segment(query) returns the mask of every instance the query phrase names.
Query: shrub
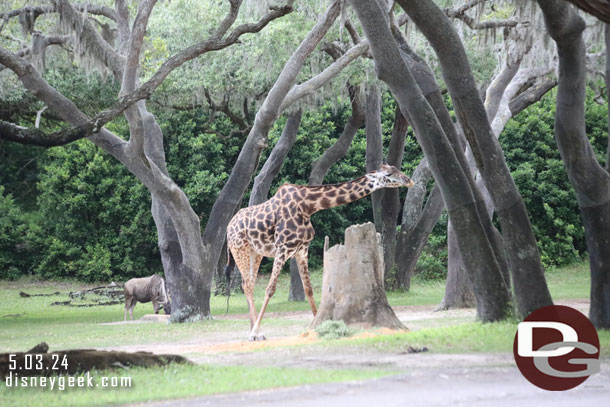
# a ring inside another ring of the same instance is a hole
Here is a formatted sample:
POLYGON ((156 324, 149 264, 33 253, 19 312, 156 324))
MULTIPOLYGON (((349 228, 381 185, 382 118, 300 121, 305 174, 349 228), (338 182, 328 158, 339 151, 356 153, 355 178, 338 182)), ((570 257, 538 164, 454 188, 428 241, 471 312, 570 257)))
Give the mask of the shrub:
POLYGON ((315 332, 317 333, 320 338, 329 340, 338 339, 344 337, 348 337, 354 334, 353 330, 348 327, 343 321, 327 320, 322 323, 315 328, 315 332))

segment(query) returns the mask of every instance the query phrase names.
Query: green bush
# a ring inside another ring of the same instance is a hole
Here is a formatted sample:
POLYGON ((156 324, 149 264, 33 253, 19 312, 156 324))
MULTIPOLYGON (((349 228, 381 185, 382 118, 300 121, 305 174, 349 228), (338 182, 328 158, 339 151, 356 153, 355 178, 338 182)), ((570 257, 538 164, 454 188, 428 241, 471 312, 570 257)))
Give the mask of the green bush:
POLYGON ((26 239, 27 229, 27 222, 24 214, 14 201, 11 195, 5 193, 4 187, 0 185, 0 279, 14 279, 25 273, 30 266, 26 253, 27 249, 26 239))
POLYGON ((433 280, 446 278, 447 274, 448 251, 447 250, 447 238, 446 234, 448 217, 445 211, 434 228, 428 240, 427 244, 419 258, 416 264, 415 274, 422 280, 433 280))
POLYGON ((36 227, 29 231, 30 240, 39 254, 35 272, 45 278, 62 277, 72 277, 87 281, 121 279, 149 275, 161 269, 156 239, 156 231, 150 212, 150 196, 144 186, 113 158, 85 139, 63 148, 50 150, 41 168, 38 185, 38 209, 36 227))
POLYGON ((339 339, 339 338, 348 337, 353 335, 354 331, 349 328, 343 321, 327 320, 322 323, 315 328, 315 331, 320 338, 328 340, 339 339))

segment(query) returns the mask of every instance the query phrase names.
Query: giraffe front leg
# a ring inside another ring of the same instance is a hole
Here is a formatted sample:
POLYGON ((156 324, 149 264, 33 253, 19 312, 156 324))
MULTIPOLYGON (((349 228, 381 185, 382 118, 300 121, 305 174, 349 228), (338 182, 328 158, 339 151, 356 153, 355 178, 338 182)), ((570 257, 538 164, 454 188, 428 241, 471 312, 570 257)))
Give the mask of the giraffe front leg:
POLYGON ((317 313, 317 309, 314 297, 309 273, 308 268, 308 247, 306 247, 301 249, 296 253, 295 258, 296 259, 305 294, 307 298, 311 308, 313 316, 315 317, 317 313))
POLYGON ((260 325, 267 306, 271 297, 272 297, 275 291, 278 279, 283 266, 286 260, 286 255, 281 254, 276 256, 274 260, 273 268, 269 283, 267 287, 263 303, 260 310, 249 337, 250 341, 260 340, 264 340, 265 336, 259 332, 260 330, 260 325))

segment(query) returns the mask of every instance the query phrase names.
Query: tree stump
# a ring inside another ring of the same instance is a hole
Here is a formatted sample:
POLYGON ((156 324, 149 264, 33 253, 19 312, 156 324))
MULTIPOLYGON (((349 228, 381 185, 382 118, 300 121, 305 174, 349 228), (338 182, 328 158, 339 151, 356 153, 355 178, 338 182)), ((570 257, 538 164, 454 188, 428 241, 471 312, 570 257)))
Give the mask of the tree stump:
POLYGON ((365 328, 376 326, 402 330, 406 328, 398 319, 389 304, 384 289, 384 267, 383 252, 380 235, 376 232, 374 224, 369 222, 365 224, 352 226, 345 231, 345 245, 337 245, 327 250, 325 244, 322 296, 319 310, 310 327, 314 327, 326 320, 342 320, 348 325, 354 325, 365 328))

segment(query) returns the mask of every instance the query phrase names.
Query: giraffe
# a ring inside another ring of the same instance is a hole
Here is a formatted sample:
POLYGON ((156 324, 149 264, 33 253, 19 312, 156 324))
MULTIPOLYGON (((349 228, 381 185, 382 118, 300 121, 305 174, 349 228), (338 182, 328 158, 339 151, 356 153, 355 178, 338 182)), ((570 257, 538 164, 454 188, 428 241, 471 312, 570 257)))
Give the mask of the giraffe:
POLYGON ((413 187, 413 181, 393 166, 382 163, 379 169, 347 182, 317 186, 286 184, 282 185, 273 197, 261 204, 240 209, 231 220, 227 228, 227 243, 228 265, 232 265, 231 258, 233 258, 242 276, 242 286, 248 303, 251 332, 248 340, 265 340, 264 335, 259 332, 261 321, 269 301, 275 292, 277 281, 283 266, 289 258, 295 257, 306 296, 314 316, 317 312, 308 270, 308 249, 315 233, 310 221, 311 215, 319 211, 349 203, 360 199, 381 188, 413 187), (253 296, 254 286, 263 256, 274 258, 272 272, 261 308, 257 316, 253 296))

